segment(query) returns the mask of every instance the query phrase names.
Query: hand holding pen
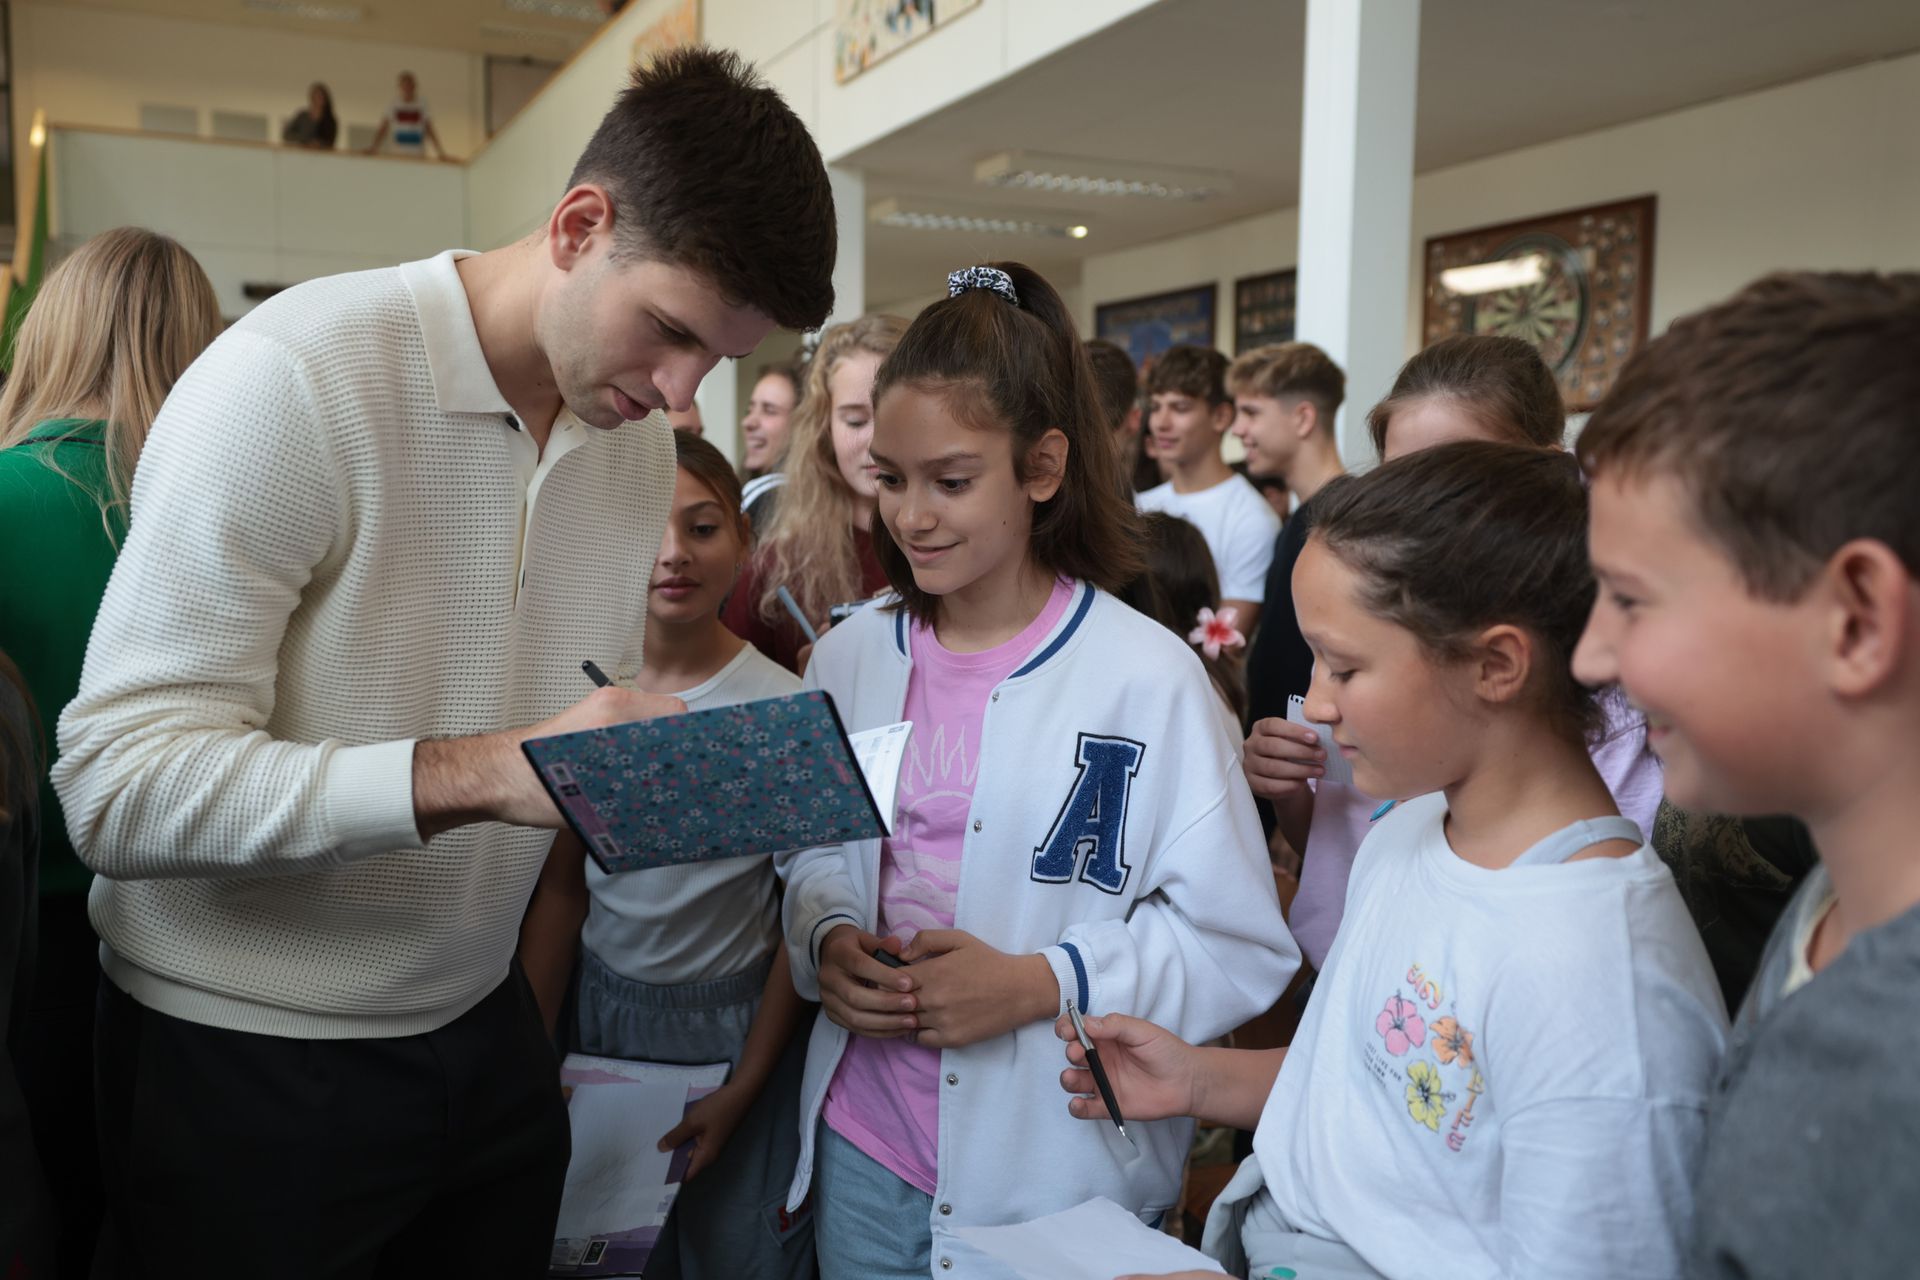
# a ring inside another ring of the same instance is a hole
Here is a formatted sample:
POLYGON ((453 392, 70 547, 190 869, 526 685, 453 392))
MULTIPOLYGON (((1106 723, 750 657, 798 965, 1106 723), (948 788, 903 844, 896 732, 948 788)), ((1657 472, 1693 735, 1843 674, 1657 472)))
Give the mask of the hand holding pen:
POLYGON ((1118 1104, 1124 1121, 1146 1121, 1195 1115, 1196 1048, 1155 1024, 1125 1015, 1086 1016, 1079 1019, 1079 1029, 1071 1013, 1056 1022, 1056 1034, 1067 1043, 1066 1052, 1070 1065, 1060 1076, 1062 1088, 1072 1096, 1067 1108, 1078 1119, 1106 1121, 1110 1118, 1109 1096, 1118 1104), (1108 1090, 1101 1090, 1078 1031, 1082 1028, 1108 1078, 1108 1090))

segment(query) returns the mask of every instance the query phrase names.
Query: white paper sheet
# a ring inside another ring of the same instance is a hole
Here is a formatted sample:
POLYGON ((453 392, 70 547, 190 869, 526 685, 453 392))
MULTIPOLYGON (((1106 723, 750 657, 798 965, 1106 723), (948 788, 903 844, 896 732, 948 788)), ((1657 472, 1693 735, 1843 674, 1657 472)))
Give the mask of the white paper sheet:
POLYGON ((1288 701, 1287 720, 1296 724, 1313 728, 1317 731, 1321 748, 1326 752, 1324 780, 1351 786, 1353 782, 1353 772, 1351 762, 1342 755, 1338 746, 1333 739, 1330 726, 1308 720, 1304 712, 1304 699, 1298 695, 1290 695, 1288 701))
POLYGON ((896 795, 901 767, 913 722, 900 722, 847 735, 855 760, 863 773, 890 836, 893 828, 896 795))
POLYGON ((575 1084, 568 1106, 573 1142, 555 1238, 589 1237, 663 1223, 671 1197, 665 1196, 671 1153, 657 1151, 657 1140, 680 1122, 688 1102, 685 1082, 575 1084))
POLYGON ((1022 1280, 1113 1280, 1118 1276, 1138 1273, 1152 1275, 1191 1270, 1226 1274, 1215 1262, 1176 1239, 1146 1226, 1134 1215, 1108 1199, 1096 1198, 1060 1213, 1010 1226, 955 1228, 955 1237, 1011 1268, 1022 1280))
POLYGON ((726 1081, 728 1063, 688 1066, 636 1062, 573 1054, 562 1065, 561 1079, 568 1088, 568 1114, 573 1143, 555 1235, 557 1241, 588 1241, 663 1224, 679 1184, 668 1182, 674 1153, 657 1151, 658 1140, 682 1121, 691 1092, 711 1090, 726 1081))

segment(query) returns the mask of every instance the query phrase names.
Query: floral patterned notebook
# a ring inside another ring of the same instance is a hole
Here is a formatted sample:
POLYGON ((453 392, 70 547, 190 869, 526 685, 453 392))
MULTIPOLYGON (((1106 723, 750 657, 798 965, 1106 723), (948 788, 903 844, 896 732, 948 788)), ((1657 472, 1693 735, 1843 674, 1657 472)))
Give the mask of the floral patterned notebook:
POLYGON ((883 837, 891 825, 877 804, 829 694, 812 691, 524 742, 524 751, 558 807, 601 867, 609 873, 725 858, 772 854, 832 843, 883 837))

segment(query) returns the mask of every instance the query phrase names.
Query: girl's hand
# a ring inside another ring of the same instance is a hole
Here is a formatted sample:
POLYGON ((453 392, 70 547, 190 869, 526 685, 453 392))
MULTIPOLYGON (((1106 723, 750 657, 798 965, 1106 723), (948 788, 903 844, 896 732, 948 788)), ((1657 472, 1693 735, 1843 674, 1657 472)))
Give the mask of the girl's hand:
POLYGON ((1267 718, 1256 722, 1245 744, 1243 755, 1243 769, 1250 788, 1257 797, 1273 801, 1289 799, 1307 790, 1306 779, 1324 777, 1325 752, 1319 747, 1317 730, 1280 718, 1267 718))
POLYGON ((919 1006, 917 1043, 934 1048, 960 1047, 1002 1035, 1025 1025, 1050 1018, 1060 1007, 1059 983, 1044 955, 1011 955, 1000 951, 968 933, 956 930, 928 930, 917 934, 900 956, 912 966, 919 1006))
MULTIPOLYGON (((1099 1056, 1125 1120, 1156 1120, 1196 1114, 1196 1048, 1155 1024, 1129 1016, 1119 1014, 1083 1018, 1083 1025, 1099 1056)), ((1060 1077, 1062 1088, 1074 1096, 1067 1105, 1071 1115, 1084 1120, 1106 1120, 1108 1115, 1069 1017, 1062 1016, 1056 1023, 1056 1034, 1067 1043, 1067 1058, 1072 1065, 1060 1077)))
MULTIPOLYGON (((852 1032, 874 1038, 894 1038, 907 1035, 921 1025, 914 1015, 920 1003, 913 993, 917 980, 872 958, 872 952, 882 948, 884 941, 848 923, 832 928, 820 947, 819 983, 822 1006, 830 1020, 852 1032)), ((898 939, 886 939, 886 950, 899 954, 898 939)))
POLYGON ((657 1149, 666 1153, 689 1141, 695 1143, 687 1176, 690 1181, 713 1163, 753 1102, 757 1090, 747 1088, 736 1082, 731 1082, 690 1105, 682 1122, 660 1139, 657 1149))

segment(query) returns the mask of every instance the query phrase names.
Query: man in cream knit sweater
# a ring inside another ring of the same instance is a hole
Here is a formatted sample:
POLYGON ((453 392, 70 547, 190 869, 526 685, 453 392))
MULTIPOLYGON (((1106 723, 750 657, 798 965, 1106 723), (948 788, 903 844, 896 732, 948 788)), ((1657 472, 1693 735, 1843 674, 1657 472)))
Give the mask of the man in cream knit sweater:
POLYGON ((560 820, 518 749, 524 738, 657 715, 679 704, 614 686, 584 697, 583 658, 621 674, 640 667, 649 571, 674 490, 674 450, 659 409, 684 407, 720 356, 745 357, 773 327, 815 328, 830 310, 835 223, 824 165, 799 119, 733 55, 689 49, 638 72, 589 142, 545 227, 519 244, 305 283, 264 304, 223 335, 178 383, 154 427, 134 483, 131 530, 90 640, 80 694, 60 719, 56 780, 78 853, 98 874, 89 910, 103 942, 98 1078, 113 1273, 131 1276, 543 1276, 569 1147, 553 1052, 513 955, 522 912, 560 820))

